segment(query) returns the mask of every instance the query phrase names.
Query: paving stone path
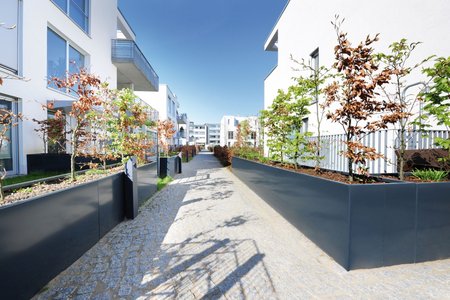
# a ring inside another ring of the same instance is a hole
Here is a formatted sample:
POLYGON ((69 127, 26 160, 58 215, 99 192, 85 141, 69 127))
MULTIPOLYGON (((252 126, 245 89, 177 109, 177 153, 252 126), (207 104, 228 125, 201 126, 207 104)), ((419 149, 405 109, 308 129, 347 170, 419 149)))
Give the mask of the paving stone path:
POLYGON ((121 223, 75 263, 55 278, 35 299, 350 299, 450 299, 450 260, 347 272, 331 259, 236 178, 228 169, 222 168, 210 153, 201 153, 190 162, 183 165, 183 173, 142 207, 139 216, 134 220, 121 223))

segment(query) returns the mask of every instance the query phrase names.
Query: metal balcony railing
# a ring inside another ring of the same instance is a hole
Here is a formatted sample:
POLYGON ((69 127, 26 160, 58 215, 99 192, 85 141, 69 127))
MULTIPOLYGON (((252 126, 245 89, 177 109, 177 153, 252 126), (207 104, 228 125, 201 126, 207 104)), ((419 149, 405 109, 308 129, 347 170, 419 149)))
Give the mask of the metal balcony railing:
POLYGON ((157 89, 159 85, 159 78, 158 76, 150 64, 137 45, 133 40, 119 39, 112 39, 112 61, 122 63, 133 63, 146 77, 153 86, 157 89))

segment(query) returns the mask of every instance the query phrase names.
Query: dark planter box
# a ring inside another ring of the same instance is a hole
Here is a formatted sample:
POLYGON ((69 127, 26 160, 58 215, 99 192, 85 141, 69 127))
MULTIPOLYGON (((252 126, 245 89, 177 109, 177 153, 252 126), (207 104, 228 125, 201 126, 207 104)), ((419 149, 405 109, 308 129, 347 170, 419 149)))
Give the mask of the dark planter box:
POLYGON ((159 168, 159 177, 164 179, 167 175, 168 176, 174 177, 175 174, 180 173, 181 173, 181 169, 178 173, 177 160, 178 156, 172 156, 170 157, 160 157, 159 160, 160 161, 159 168))
POLYGON ((450 198, 450 183, 415 184, 402 182, 359 185, 351 185, 265 165, 244 159, 232 157, 232 170, 241 180, 311 240, 347 270, 363 268, 370 268, 450 257, 450 198))
POLYGON ((157 170, 157 164, 158 163, 154 162, 137 168, 138 176, 138 190, 139 206, 140 206, 157 191, 157 177, 158 179, 157 170))
POLYGON ((0 207, 0 287, 3 299, 28 299, 36 293, 49 281, 70 265, 95 244, 104 235, 124 219, 123 172, 102 179, 0 207))
POLYGON ((170 158, 164 157, 160 157, 159 160, 159 176, 160 178, 164 178, 168 176, 169 175, 168 168, 168 159, 170 158))
MULTIPOLYGON (((28 173, 39 172, 53 171, 58 172, 70 172, 70 154, 60 153, 62 154, 50 153, 40 153, 38 154, 27 154, 27 167, 28 173)), ((93 162, 99 164, 102 162, 99 159, 90 157, 76 157, 76 170, 87 169, 86 163, 93 162)), ((120 158, 115 160, 108 160, 105 162, 109 165, 110 164, 120 163, 120 158)))

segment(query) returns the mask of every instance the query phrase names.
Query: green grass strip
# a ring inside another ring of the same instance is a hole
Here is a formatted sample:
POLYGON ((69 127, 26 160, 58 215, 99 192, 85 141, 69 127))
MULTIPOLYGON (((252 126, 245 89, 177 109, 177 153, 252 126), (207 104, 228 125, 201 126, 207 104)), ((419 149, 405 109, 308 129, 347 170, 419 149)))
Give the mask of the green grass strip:
POLYGON ((160 178, 158 178, 157 185, 157 189, 158 191, 162 190, 165 186, 173 180, 174 179, 170 176, 166 176, 166 177, 162 179, 160 178))

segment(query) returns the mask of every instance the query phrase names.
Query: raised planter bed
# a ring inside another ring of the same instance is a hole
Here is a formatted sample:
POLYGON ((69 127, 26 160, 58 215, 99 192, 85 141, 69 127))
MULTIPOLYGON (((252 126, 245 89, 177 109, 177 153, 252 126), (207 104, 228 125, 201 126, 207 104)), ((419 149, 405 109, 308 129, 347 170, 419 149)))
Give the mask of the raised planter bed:
POLYGON ((153 195, 156 191, 157 170, 156 163, 149 164, 136 168, 133 159, 130 163, 131 168, 129 176, 122 172, 89 182, 35 197, 5 205, 0 207, 0 287, 3 299, 29 299, 35 294, 53 278, 70 265, 94 245, 109 231, 125 219, 125 214, 130 214, 130 218, 137 216, 138 206, 153 195))
POLYGON ((147 164, 137 168, 138 194, 138 201, 140 206, 157 191, 157 162, 152 162, 154 163, 147 164))
POLYGON ((347 270, 376 267, 440 259, 450 257, 450 194, 450 183, 417 183, 396 182, 359 185, 359 184, 350 185, 262 164, 244 159, 232 157, 232 171, 249 187, 332 258, 347 270))
POLYGON ((104 235, 124 219, 123 172, 94 181, 0 207, 0 287, 3 299, 28 299, 41 289, 46 283, 70 265, 95 244, 104 235))
POLYGON ((169 157, 160 157, 159 160, 159 177, 164 179, 167 175, 168 176, 174 177, 175 174, 177 174, 181 173, 181 158, 177 155, 169 157))

